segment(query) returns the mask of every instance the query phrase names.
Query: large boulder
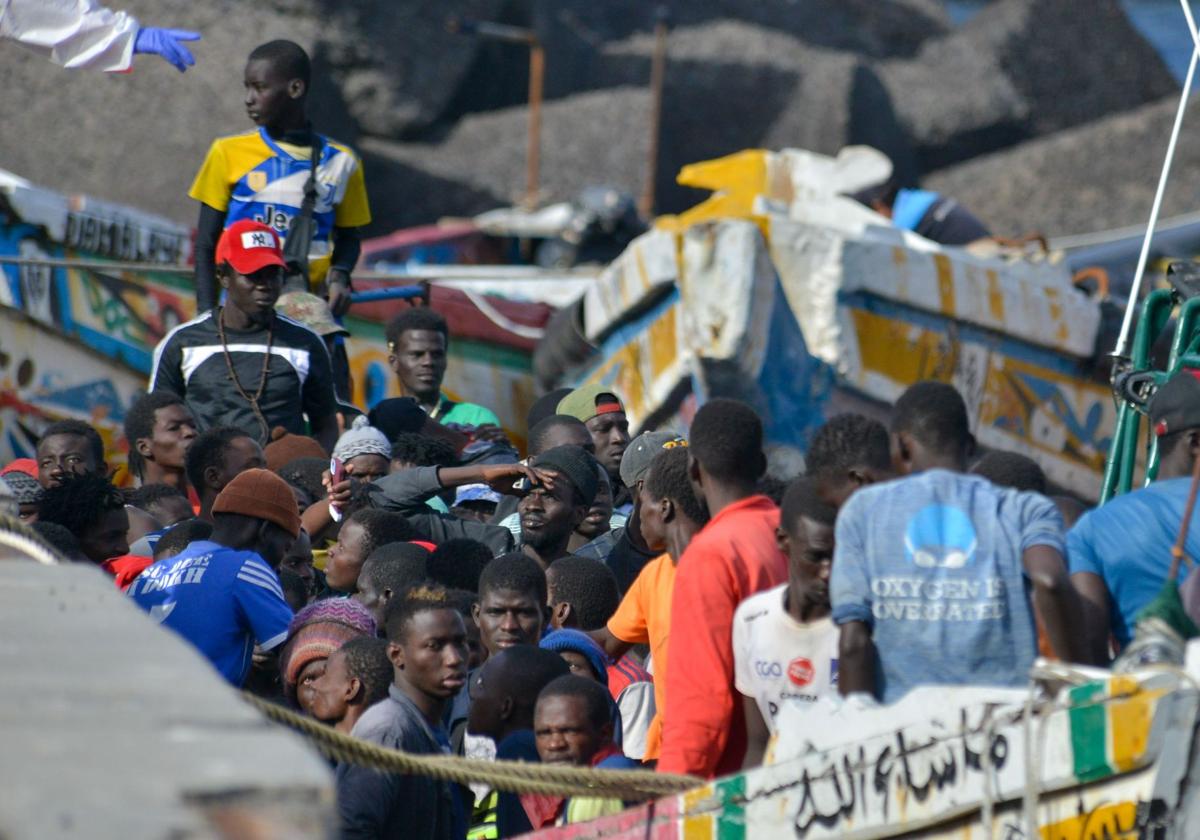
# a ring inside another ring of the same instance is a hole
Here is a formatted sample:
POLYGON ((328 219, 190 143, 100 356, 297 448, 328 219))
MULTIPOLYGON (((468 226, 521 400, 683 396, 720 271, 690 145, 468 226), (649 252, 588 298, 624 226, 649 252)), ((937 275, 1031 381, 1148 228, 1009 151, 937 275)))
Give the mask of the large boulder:
MULTIPOLYGON (((401 61, 386 41, 415 11, 409 3, 390 17, 378 3, 379 21, 367 17, 364 4, 331 4, 328 11, 317 0, 279 0, 261 5, 222 0, 195 4, 179 0, 125 0, 120 4, 146 24, 197 29, 204 38, 192 46, 197 63, 182 76, 155 56, 138 56, 132 73, 117 75, 65 70, 13 43, 0 43, 0 78, 8 91, 19 91, 4 110, 2 166, 40 184, 67 192, 79 192, 157 212, 184 223, 195 223, 197 207, 185 194, 213 138, 252 129, 243 105, 242 68, 251 49, 271 39, 286 38, 300 43, 314 59, 314 76, 309 109, 317 129, 345 142, 358 143, 360 120, 384 131, 395 127, 369 120, 403 117, 424 124, 436 117, 452 89, 433 96, 439 78, 448 84, 450 53, 426 60, 410 50, 401 61), (395 88, 372 87, 370 80, 384 59, 398 63, 387 72, 401 75, 400 62, 409 84, 431 96, 424 103, 396 99, 395 88)), ((438 194, 443 212, 454 212, 453 202, 462 197, 464 206, 494 205, 480 200, 471 189, 391 162, 384 156, 367 159, 368 187, 376 217, 376 231, 390 231, 398 225, 385 215, 397 182, 414 192, 438 194)), ((464 3, 485 13, 494 6, 464 3)), ((459 70, 467 70, 473 57, 466 56, 459 70)), ((404 221, 427 221, 405 212, 404 221)), ((454 45, 472 45, 471 39, 456 39, 454 45)), ((441 43, 429 28, 428 43, 441 43)))
MULTIPOLYGON (((957 198, 1001 234, 1013 235, 1037 229, 1051 237, 1146 224, 1177 107, 1177 97, 1169 97, 1158 102, 1039 139, 938 172, 924 180, 926 186, 957 198)), ((1163 217, 1194 211, 1200 188, 1200 122, 1188 115, 1179 141, 1162 211, 1163 217)))
POLYGON ((1083 13, 1078 5, 1060 0, 995 0, 959 29, 946 36, 925 42, 914 57, 880 62, 878 70, 904 126, 916 147, 922 171, 929 171, 1020 142, 1155 101, 1179 88, 1159 55, 1132 26, 1117 0, 1091 0, 1083 13))
POLYGON ((687 27, 728 20, 769 28, 799 38, 807 44, 879 57, 910 55, 929 39, 950 31, 949 19, 940 0, 787 0, 662 0, 653 4, 640 0, 609 0, 599 3, 589 0, 533 0, 530 7, 534 24, 548 32, 572 30, 582 39, 593 44, 625 38, 650 28, 660 9, 665 11, 672 27, 687 27))
MULTIPOLYGON (((890 155, 901 177, 912 178, 916 175, 914 157, 906 135, 893 113, 889 95, 869 63, 853 54, 809 46, 788 34, 736 21, 722 21, 677 29, 670 35, 657 185, 659 211, 679 211, 706 195, 677 185, 674 179, 682 165, 754 147, 776 148, 796 147, 833 155, 850 143, 871 145, 890 155)), ((607 46, 605 73, 631 84, 646 84, 654 38, 641 35, 607 46)))
POLYGON ((927 45, 917 58, 879 63, 877 72, 891 100, 904 134, 914 144, 921 171, 927 171, 1020 141, 1030 133, 1030 104, 999 66, 995 56, 980 52, 963 36, 949 36, 927 45))
MULTIPOLYGON (((309 5, 322 9, 321 50, 358 126, 366 133, 393 138, 413 136, 440 118, 461 89, 487 46, 477 38, 452 33, 447 24, 454 17, 488 20, 503 18, 504 0, 407 0, 401 4, 390 0, 358 0, 349 4, 319 0, 309 5)), ((510 46, 505 52, 504 74, 514 61, 521 61, 510 46)))
MULTIPOLYGON (((867 62, 851 54, 809 46, 788 34, 737 21, 722 21, 677 29, 671 34, 656 177, 657 211, 681 211, 707 195, 674 183, 682 166, 752 147, 799 147, 833 155, 847 144, 871 144, 890 154, 903 176, 916 178, 913 154, 891 108, 887 93, 867 62)), ((607 45, 595 70, 601 89, 547 102, 543 113, 542 199, 569 200, 587 185, 602 183, 639 195, 646 177, 650 126, 648 81, 654 37, 642 34, 607 45)), ((363 141, 370 173, 378 161, 401 165, 453 185, 437 192, 398 182, 384 193, 394 220, 414 223, 445 214, 464 214, 520 199, 523 187, 528 109, 522 104, 501 110, 466 115, 434 142, 395 143, 374 139, 363 141)))
MULTIPOLYGON (((528 108, 518 107, 463 117, 439 143, 399 143, 372 138, 362 143, 376 212, 387 214, 395 226, 428 222, 444 215, 467 215, 522 200, 525 185, 528 108), (373 175, 377 164, 410 172, 414 177, 395 177, 388 187, 380 188, 373 175)), ((607 184, 637 195, 644 180, 648 149, 649 93, 638 89, 615 88, 607 91, 587 93, 547 103, 543 109, 540 176, 540 194, 543 201, 571 200, 587 185, 607 184)))
MULTIPOLYGON (((4 109, 0 165, 37 183, 67 192, 81 192, 161 213, 179 221, 194 222, 196 209, 185 194, 213 138, 253 128, 243 105, 242 71, 247 54, 257 45, 273 38, 289 38, 312 50, 317 41, 318 23, 314 17, 265 5, 222 2, 189 3, 178 0, 125 0, 119 4, 147 24, 200 30, 205 38, 191 47, 197 63, 183 76, 156 56, 137 56, 132 73, 112 75, 83 70, 68 71, 12 42, 0 42, 0 79, 8 93, 4 109)), ((322 129, 341 137, 347 134, 353 124, 334 115, 346 110, 333 86, 319 85, 313 102, 322 129)))
POLYGON ((1149 103, 1178 90, 1178 85, 1159 54, 1134 28, 1118 0, 1090 0, 1083 6, 1061 0, 1000 0, 992 3, 961 29, 961 37, 973 44, 980 55, 990 54, 1028 102, 1031 134, 1046 134, 1149 103))
MULTIPOLYGON (((546 50, 546 95, 554 99, 612 84, 611 74, 606 73, 603 55, 610 44, 653 29, 659 10, 665 10, 672 29, 684 29, 727 21, 768 29, 791 36, 807 45, 875 57, 912 56, 927 40, 949 32, 949 22, 940 0, 739 0, 666 0, 657 3, 639 0, 511 0, 498 15, 499 22, 534 28, 546 50)), ((484 41, 475 55, 474 67, 443 115, 450 121, 468 112, 514 106, 525 102, 528 82, 527 52, 523 47, 484 41)), ((734 64, 755 60, 752 52, 736 51, 719 57, 734 64)))

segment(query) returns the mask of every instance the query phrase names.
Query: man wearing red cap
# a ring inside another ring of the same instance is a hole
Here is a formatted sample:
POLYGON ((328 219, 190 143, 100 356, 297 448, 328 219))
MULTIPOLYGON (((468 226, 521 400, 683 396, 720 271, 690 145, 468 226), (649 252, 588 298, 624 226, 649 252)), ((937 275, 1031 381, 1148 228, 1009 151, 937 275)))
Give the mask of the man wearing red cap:
POLYGON ((284 643, 293 614, 285 599, 277 572, 284 555, 298 536, 301 524, 293 493, 284 480, 264 469, 251 469, 240 474, 224 488, 213 504, 214 527, 210 540, 192 542, 182 553, 149 566, 131 585, 127 593, 157 621, 192 643, 232 685, 241 686, 246 680, 255 646, 266 652, 284 643))
POLYGON ((296 434, 310 434, 329 451, 337 438, 336 405, 329 354, 321 337, 304 325, 276 313, 274 306, 281 292, 284 263, 279 237, 270 227, 247 219, 232 224, 222 235, 216 248, 217 276, 226 292, 226 303, 172 330, 155 349, 149 390, 173 392, 185 400, 202 430, 218 425, 230 425, 243 429, 262 444, 268 443, 271 430, 279 425, 296 434))

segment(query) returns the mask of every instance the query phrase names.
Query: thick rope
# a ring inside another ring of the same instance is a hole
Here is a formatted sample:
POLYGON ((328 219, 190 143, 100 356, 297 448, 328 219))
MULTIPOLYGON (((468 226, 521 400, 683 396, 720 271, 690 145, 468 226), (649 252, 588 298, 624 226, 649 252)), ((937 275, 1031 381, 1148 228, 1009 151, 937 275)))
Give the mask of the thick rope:
POLYGON ((703 780, 687 776, 636 770, 596 770, 588 768, 562 767, 510 761, 483 761, 452 756, 416 755, 382 747, 339 733, 332 728, 243 691, 243 697, 267 717, 305 735, 322 754, 333 761, 395 773, 422 776, 464 785, 479 781, 501 791, 559 796, 586 796, 620 799, 626 801, 642 801, 679 793, 704 784, 703 780))

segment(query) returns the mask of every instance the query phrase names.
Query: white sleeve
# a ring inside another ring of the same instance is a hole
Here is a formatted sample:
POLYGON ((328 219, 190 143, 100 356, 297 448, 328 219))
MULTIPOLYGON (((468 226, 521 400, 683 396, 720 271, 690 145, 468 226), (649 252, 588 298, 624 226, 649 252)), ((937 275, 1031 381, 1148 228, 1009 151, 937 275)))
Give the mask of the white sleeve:
POLYGON ((750 652, 749 635, 743 615, 743 610, 739 607, 735 614, 732 629, 732 649, 734 661, 734 667, 735 687, 740 693, 749 697, 754 697, 754 682, 752 674, 753 664, 750 660, 750 652))
POLYGON ((125 71, 132 65, 134 41, 140 26, 137 20, 125 12, 115 12, 102 6, 95 0, 0 0, 0 38, 16 41, 67 68, 84 68, 106 71, 125 71))

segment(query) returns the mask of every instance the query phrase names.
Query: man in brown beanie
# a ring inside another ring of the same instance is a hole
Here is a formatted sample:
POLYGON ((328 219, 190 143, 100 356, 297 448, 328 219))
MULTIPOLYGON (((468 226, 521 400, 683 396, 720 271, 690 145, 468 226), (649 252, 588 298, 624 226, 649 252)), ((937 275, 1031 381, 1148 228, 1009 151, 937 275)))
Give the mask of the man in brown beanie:
POLYGON ((301 524, 293 493, 285 481, 265 469, 251 469, 237 475, 218 495, 212 507, 214 529, 210 539, 191 543, 182 553, 149 566, 132 584, 127 593, 154 619, 190 641, 234 686, 242 686, 249 671, 256 645, 260 652, 271 651, 285 641, 292 612, 285 599, 276 570, 300 531, 301 524))
POLYGON ((280 469, 295 459, 306 457, 314 457, 328 459, 329 453, 312 437, 290 433, 283 426, 277 426, 272 430, 270 442, 263 447, 267 468, 278 473, 280 469))

